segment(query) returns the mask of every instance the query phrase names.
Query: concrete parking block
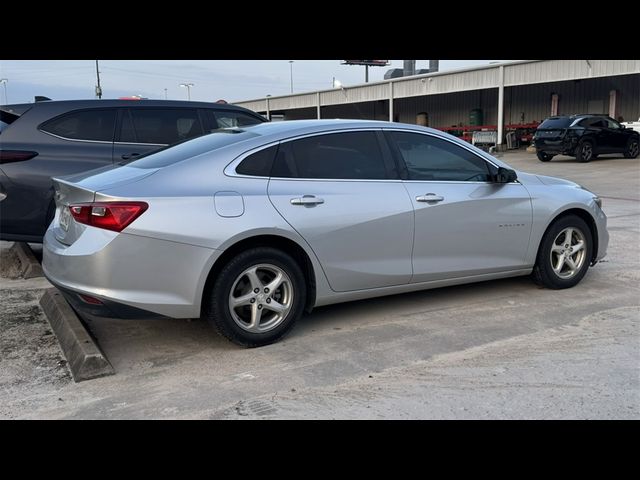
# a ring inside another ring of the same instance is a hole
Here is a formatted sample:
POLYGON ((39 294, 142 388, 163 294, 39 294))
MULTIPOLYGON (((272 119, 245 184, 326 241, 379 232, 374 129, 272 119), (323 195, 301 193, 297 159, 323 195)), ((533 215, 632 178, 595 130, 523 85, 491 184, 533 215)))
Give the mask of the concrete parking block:
POLYGON ((75 382, 79 382, 91 379, 116 374, 112 366, 88 332, 74 311, 67 302, 62 294, 55 287, 46 290, 40 301, 41 306, 58 340, 75 382))
POLYGON ((13 247, 11 249, 20 261, 21 269, 21 274, 20 276, 26 279, 38 277, 42 277, 43 273, 41 265, 28 244, 24 242, 15 242, 13 247))

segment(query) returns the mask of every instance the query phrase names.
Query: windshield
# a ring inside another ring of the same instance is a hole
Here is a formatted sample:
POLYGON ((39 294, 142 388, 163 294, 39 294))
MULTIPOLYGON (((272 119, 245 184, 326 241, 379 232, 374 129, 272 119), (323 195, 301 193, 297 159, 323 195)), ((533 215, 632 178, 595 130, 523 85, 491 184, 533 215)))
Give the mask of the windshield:
POLYGON ((258 134, 235 128, 233 129, 221 129, 213 133, 182 142, 148 153, 129 163, 123 162, 122 165, 126 164, 130 167, 148 169, 165 167, 199 155, 225 147, 232 144, 237 143, 257 137, 258 134))
POLYGON ((567 128, 572 124, 573 119, 569 117, 553 117, 545 120, 538 128, 541 129, 560 129, 567 128))

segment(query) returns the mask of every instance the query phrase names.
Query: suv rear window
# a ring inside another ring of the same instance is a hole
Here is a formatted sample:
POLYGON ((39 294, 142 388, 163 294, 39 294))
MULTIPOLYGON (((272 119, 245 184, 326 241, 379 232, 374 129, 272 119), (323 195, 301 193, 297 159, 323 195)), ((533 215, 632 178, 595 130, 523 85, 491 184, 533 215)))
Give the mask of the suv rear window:
POLYGON ((572 123, 574 119, 567 117, 557 117, 555 118, 549 118, 543 121, 543 123, 537 128, 542 129, 559 129, 568 128, 572 123))
POLYGON ((170 146, 160 150, 156 150, 146 155, 140 157, 136 160, 126 165, 130 167, 149 169, 165 167, 202 154, 260 136, 254 133, 242 130, 230 130, 220 130, 214 133, 170 146))
POLYGON ((113 142, 116 114, 116 109, 111 109, 107 110, 84 110, 71 112, 48 121, 41 125, 40 130, 65 138, 81 140, 104 141, 113 142))

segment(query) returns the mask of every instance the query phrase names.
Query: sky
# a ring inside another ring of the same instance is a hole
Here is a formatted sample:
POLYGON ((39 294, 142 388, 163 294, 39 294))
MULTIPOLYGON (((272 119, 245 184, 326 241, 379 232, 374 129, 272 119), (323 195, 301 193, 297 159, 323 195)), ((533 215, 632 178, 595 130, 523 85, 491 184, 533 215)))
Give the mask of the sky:
MULTIPOLYGON (((344 86, 364 83, 365 67, 341 65, 341 60, 294 60, 291 65, 288 60, 139 60, 100 60, 99 67, 103 98, 114 98, 137 95, 153 99, 167 99, 187 100, 187 88, 180 87, 180 83, 193 83, 190 99, 200 101, 216 101, 221 99, 231 102, 259 98, 269 95, 275 96, 290 94, 292 72, 294 93, 332 88, 334 76, 344 86)), ((0 60, 0 79, 7 79, 0 87, 0 104, 26 103, 33 102, 35 95, 44 95, 54 100, 95 98, 96 73, 95 60, 0 60)), ((491 60, 440 60, 440 71, 489 64, 491 60)), ((369 81, 381 81, 389 68, 402 68, 402 60, 391 60, 389 67, 369 67, 369 81)), ((429 60, 417 60, 416 69, 428 68, 429 60)))

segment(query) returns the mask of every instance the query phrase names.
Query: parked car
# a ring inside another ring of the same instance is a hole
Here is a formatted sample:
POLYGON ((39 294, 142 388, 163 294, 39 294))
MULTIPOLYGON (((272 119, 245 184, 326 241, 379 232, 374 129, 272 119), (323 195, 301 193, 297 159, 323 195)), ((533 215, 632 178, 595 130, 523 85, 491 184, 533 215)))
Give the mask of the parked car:
POLYGON ((559 154, 573 156, 580 162, 588 162, 601 154, 614 153, 622 153, 627 158, 636 158, 640 152, 640 133, 626 127, 615 120, 605 115, 584 115, 556 116, 547 118, 537 129, 535 135, 535 144, 538 160, 545 162, 550 161, 554 156, 559 154))
POLYGON ((125 100, 83 100, 79 101, 50 101, 2 107, 0 119, 5 125, 0 131, 0 198, 5 198, 0 203, 0 240, 40 242, 55 210, 51 177, 72 174, 132 160, 136 157, 167 145, 207 133, 221 127, 242 126, 265 122, 265 118, 241 107, 197 102, 144 100, 134 102, 125 100))
POLYGON ((320 120, 269 123, 221 131, 180 144, 115 169, 55 181, 57 211, 44 239, 43 269, 47 278, 63 292, 76 310, 97 316, 131 318, 158 316, 181 318, 205 317, 225 336, 240 345, 257 346, 274 342, 288 332, 304 311, 316 306, 424 289, 530 274, 546 288, 558 289, 576 286, 592 265, 605 256, 608 243, 606 219, 598 196, 567 180, 513 171, 507 164, 449 134, 423 127, 376 121, 320 120))

